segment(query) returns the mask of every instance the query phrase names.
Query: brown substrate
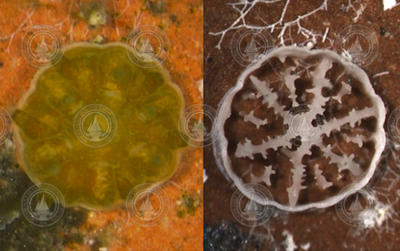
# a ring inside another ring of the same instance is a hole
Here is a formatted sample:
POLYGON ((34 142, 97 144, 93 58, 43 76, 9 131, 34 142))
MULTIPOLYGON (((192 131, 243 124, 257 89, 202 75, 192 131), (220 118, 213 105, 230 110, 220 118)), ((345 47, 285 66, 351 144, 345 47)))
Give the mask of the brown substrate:
MULTIPOLYGON (((334 207, 319 212, 315 211, 285 215, 283 220, 278 217, 271 220, 269 226, 275 241, 267 240, 262 250, 268 250, 276 245, 283 249, 282 241, 286 240, 282 234, 283 230, 288 230, 293 235, 295 243, 299 246, 308 243, 311 251, 330 250, 340 251, 345 250, 396 250, 400 243, 400 239, 394 234, 400 230, 400 225, 392 220, 388 220, 390 231, 381 233, 370 231, 361 231, 360 235, 354 228, 346 224, 339 219, 334 207)), ((400 93, 398 85, 400 61, 399 27, 400 19, 399 7, 384 12, 381 1, 366 0, 362 2, 365 7, 357 22, 368 27, 377 34, 379 43, 379 55, 371 64, 362 67, 369 76, 377 93, 381 96, 387 106, 388 114, 400 104, 398 97, 400 93), (390 74, 372 78, 376 74, 386 71, 390 74)), ((231 41, 234 31, 227 32, 220 49, 216 48, 220 36, 213 36, 208 33, 222 30, 229 26, 237 17, 237 13, 223 0, 214 1, 208 0, 205 3, 205 89, 205 103, 216 108, 225 93, 235 85, 238 77, 245 68, 236 62, 231 53, 231 41)), ((236 222, 230 211, 230 198, 235 189, 233 185, 225 179, 217 167, 212 150, 212 146, 205 148, 204 159, 204 164, 208 178, 205 184, 205 224, 210 225, 220 224, 224 220, 236 222)), ((328 1, 328 10, 318 12, 301 22, 302 26, 322 34, 329 26, 329 36, 335 38, 346 26, 354 24, 353 20, 357 14, 351 10, 347 12, 340 6, 346 6, 348 1, 328 1)), ((374 189, 389 190, 384 192, 384 196, 391 202, 396 196, 395 192, 399 187, 395 175, 390 176, 388 170, 396 172, 394 164, 384 162, 379 166, 375 176, 369 185, 374 189)), ((257 7, 252 10, 257 13, 247 21, 259 22, 257 16, 261 16, 264 23, 273 23, 279 19, 284 2, 273 5, 257 7)), ((309 1, 291 2, 285 20, 291 20, 299 15, 303 15, 319 6, 322 1, 309 1)), ((295 28, 292 33, 294 42, 301 42, 305 38, 301 35, 296 35, 295 28)), ((315 48, 327 48, 330 44, 319 41, 315 48)), ((277 38, 278 30, 272 34, 275 43, 279 42, 277 38)), ((258 228, 257 232, 266 234, 265 230, 258 228)), ((237 127, 246 128, 246 125, 237 123, 237 127)), ((394 210, 400 210, 399 206, 395 204, 394 210)), ((243 230, 248 231, 244 226, 243 230)))

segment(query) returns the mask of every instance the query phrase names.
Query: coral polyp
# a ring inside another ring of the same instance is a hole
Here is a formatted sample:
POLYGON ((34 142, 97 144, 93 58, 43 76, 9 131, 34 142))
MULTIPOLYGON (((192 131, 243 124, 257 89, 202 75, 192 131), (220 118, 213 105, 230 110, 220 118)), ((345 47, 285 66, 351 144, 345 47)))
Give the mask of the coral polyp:
POLYGON ((158 184, 170 178, 177 169, 180 150, 187 145, 178 130, 183 110, 183 99, 179 90, 171 81, 167 72, 154 60, 154 67, 144 69, 131 62, 132 54, 138 53, 121 43, 113 43, 106 45, 94 45, 86 43, 79 43, 65 49, 63 57, 58 63, 39 70, 32 81, 30 89, 20 101, 12 116, 15 123, 17 149, 19 160, 29 177, 36 183, 48 183, 54 185, 63 193, 67 206, 80 206, 93 209, 100 209, 113 207, 124 200, 132 188, 143 183, 158 184))

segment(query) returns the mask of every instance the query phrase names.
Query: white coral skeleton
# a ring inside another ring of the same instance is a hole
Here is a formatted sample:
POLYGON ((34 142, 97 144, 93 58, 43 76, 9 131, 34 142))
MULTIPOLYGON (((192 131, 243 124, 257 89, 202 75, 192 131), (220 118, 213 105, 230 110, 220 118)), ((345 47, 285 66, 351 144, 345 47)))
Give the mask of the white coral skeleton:
POLYGON ((242 193, 263 205, 272 205, 282 210, 295 211, 329 207, 365 186, 372 177, 385 146, 386 139, 383 127, 386 111, 382 100, 375 92, 365 72, 353 63, 344 61, 342 57, 329 50, 313 50, 291 46, 276 49, 248 67, 240 76, 235 86, 227 92, 220 103, 213 130, 214 138, 213 147, 218 166, 225 175, 230 178, 242 193), (283 87, 270 86, 268 77, 260 76, 261 69, 274 60, 280 62, 275 73, 280 75, 283 87), (245 189, 247 183, 256 183, 265 185, 272 192, 273 198, 262 198, 245 189), (308 79, 311 83, 301 94, 297 80, 308 79), (281 121, 281 133, 273 133, 270 126, 281 121), (242 136, 240 140, 233 140, 225 135, 227 129, 234 138, 242 136), (292 112, 299 108, 306 108, 299 114, 292 112), (228 124, 244 125, 242 130, 228 124), (331 103, 337 111, 330 115, 331 103), (294 123, 295 116, 300 116, 300 123, 294 123), (288 163, 283 163, 278 159, 287 159, 288 163), (237 103, 241 103, 245 108, 238 108, 237 103), (332 80, 332 71, 338 72, 332 80), (374 126, 365 126, 369 120, 374 126), (364 106, 360 106, 358 102, 365 102, 364 106), (265 112, 273 115, 262 116, 265 112), (263 138, 258 135, 269 134, 263 138), (316 148, 319 153, 315 159, 316 148), (349 189, 342 189, 345 185, 349 189), (284 101, 290 100, 290 104, 284 101))

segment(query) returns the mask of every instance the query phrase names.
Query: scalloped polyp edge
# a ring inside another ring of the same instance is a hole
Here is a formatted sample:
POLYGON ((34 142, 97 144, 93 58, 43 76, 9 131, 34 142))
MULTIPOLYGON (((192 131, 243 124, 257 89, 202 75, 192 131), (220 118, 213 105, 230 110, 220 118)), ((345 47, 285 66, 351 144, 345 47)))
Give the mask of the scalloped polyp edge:
MULTIPOLYGON (((34 184, 39 184, 42 182, 28 169, 28 164, 24 157, 25 149, 25 144, 22 139, 21 134, 22 133, 18 126, 14 123, 12 123, 13 140, 16 148, 16 158, 18 163, 20 163, 24 171, 34 184)), ((18 109, 23 109, 27 104, 27 100, 35 91, 39 77, 47 70, 53 67, 53 64, 47 64, 42 66, 37 70, 30 83, 30 87, 22 96, 12 111, 13 112, 18 109)), ((182 106, 179 117, 179 122, 183 127, 184 109, 186 104, 180 87, 173 81, 169 72, 160 62, 154 61, 155 70, 162 73, 169 86, 176 90, 182 103, 182 106)), ((113 42, 105 44, 98 44, 87 42, 78 42, 69 45, 62 48, 62 54, 71 49, 79 47, 87 47, 104 49, 109 47, 118 46, 124 47, 128 52, 137 53, 132 47, 127 44, 120 42, 113 42)), ((177 163, 175 169, 168 178, 155 183, 148 188, 149 192, 153 191, 161 186, 169 180, 177 173, 181 166, 180 163, 182 162, 183 156, 182 150, 187 147, 183 147, 177 153, 177 163)), ((69 207, 78 206, 91 210, 99 210, 95 207, 86 205, 80 201, 69 205, 65 205, 69 207)), ((126 204, 126 199, 124 199, 109 208, 100 208, 103 209, 110 209, 117 208, 121 204, 126 204)), ((143 69, 147 71, 152 69, 143 69)))
POLYGON ((334 52, 326 49, 319 49, 311 50, 294 46, 280 47, 261 57, 242 72, 235 86, 230 89, 224 96, 219 104, 213 130, 213 152, 218 167, 224 176, 234 183, 235 185, 244 195, 262 205, 269 206, 274 206, 281 210, 292 212, 297 212, 317 208, 317 209, 331 207, 348 196, 356 192, 365 186, 373 176, 386 143, 384 125, 386 114, 386 110, 383 102, 380 97, 376 94, 366 73, 361 68, 354 64, 346 61, 340 56, 334 52), (262 66, 265 62, 274 57, 282 59, 290 55, 299 56, 305 56, 322 55, 330 57, 342 63, 348 72, 358 78, 364 85, 365 90, 375 102, 377 109, 377 115, 378 122, 377 130, 372 137, 376 148, 368 170, 364 177, 359 182, 351 184, 345 191, 322 201, 292 207, 278 203, 271 198, 269 199, 261 198, 245 189, 245 184, 232 170, 231 165, 231 161, 228 156, 227 151, 228 141, 223 133, 225 121, 231 116, 231 105, 233 98, 238 91, 241 90, 247 77, 255 70, 262 66))

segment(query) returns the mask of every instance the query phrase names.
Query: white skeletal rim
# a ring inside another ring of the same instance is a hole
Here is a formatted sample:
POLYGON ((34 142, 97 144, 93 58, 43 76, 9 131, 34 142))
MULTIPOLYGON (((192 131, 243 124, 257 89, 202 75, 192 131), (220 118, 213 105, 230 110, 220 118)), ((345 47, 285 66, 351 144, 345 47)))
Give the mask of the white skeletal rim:
POLYGON ((270 205, 282 210, 293 212, 302 211, 314 208, 326 208, 332 206, 343 199, 359 190, 365 186, 373 176, 386 143, 384 127, 386 112, 383 101, 375 92, 366 73, 361 68, 354 64, 346 61, 334 52, 326 49, 319 49, 311 50, 294 46, 287 46, 278 48, 263 56, 256 62, 248 67, 244 71, 239 77, 235 86, 230 89, 224 96, 220 102, 217 110, 217 114, 213 128, 213 151, 216 161, 218 167, 225 177, 232 181, 239 190, 250 199, 251 197, 258 203, 262 205, 270 205), (368 169, 360 181, 349 185, 347 190, 330 197, 324 200, 301 205, 291 206, 281 204, 275 201, 259 197, 246 190, 244 181, 233 172, 230 160, 227 153, 228 141, 224 133, 224 126, 226 121, 231 115, 231 107, 232 101, 236 93, 241 90, 247 77, 255 70, 262 66, 265 62, 274 57, 282 58, 288 56, 312 56, 322 54, 327 56, 342 63, 347 72, 358 78, 363 84, 365 91, 374 102, 375 107, 378 111, 376 115, 377 119, 377 127, 371 138, 375 144, 375 152, 368 169))

